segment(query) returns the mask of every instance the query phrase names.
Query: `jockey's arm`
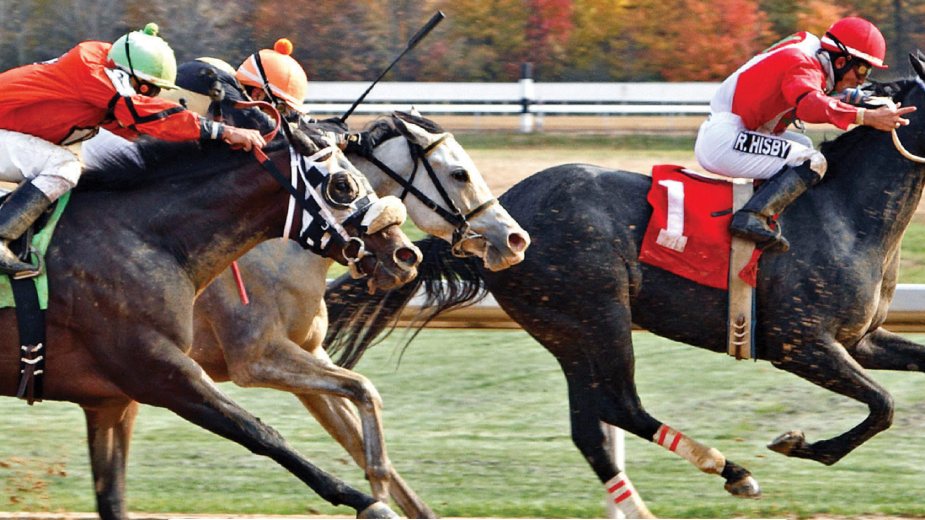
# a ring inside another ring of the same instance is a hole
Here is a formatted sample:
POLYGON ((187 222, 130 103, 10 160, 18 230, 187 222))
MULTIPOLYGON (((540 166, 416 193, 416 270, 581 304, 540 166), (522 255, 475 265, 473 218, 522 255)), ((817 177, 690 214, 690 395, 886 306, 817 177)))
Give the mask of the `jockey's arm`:
POLYGON ((812 123, 821 123, 828 122, 846 130, 851 124, 864 125, 883 131, 890 131, 901 126, 908 125, 909 121, 902 117, 916 110, 916 107, 884 106, 873 109, 853 106, 826 95, 820 91, 811 91, 802 97, 797 106, 797 116, 804 121, 812 123))
POLYGON ((133 137, 139 134, 146 134, 166 141, 213 140, 221 139, 234 147, 250 150, 254 147, 262 148, 266 143, 259 131, 233 127, 205 118, 170 101, 140 95, 124 96, 116 96, 112 102, 112 122, 103 125, 106 129, 125 137, 133 137))

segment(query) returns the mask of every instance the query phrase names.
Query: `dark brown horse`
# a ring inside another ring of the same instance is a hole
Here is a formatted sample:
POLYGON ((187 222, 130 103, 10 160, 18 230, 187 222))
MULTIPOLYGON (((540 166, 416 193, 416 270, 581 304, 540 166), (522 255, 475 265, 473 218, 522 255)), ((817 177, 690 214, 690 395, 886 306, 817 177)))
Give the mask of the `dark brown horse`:
MULTIPOLYGON (((54 240, 46 256, 51 294, 47 312, 47 359, 43 398, 75 402, 85 410, 91 461, 99 514, 103 518, 126 518, 124 491, 126 458, 138 403, 168 408, 190 422, 237 443, 256 454, 272 458, 330 503, 347 505, 363 516, 396 516, 387 506, 319 469, 288 446, 283 437, 229 399, 187 354, 193 338, 193 301, 234 260, 259 243, 280 236, 286 224, 290 194, 248 154, 228 150, 224 145, 198 145, 149 142, 138 147, 144 164, 118 155, 110 166, 86 172, 58 226, 54 240)), ((327 212, 353 237, 378 213, 377 232, 362 236, 365 251, 375 253, 359 259, 358 269, 382 274, 379 264, 386 264, 397 279, 378 281, 383 287, 392 287, 413 277, 419 255, 398 227, 401 218, 387 217, 395 202, 377 198, 365 180, 332 148, 325 185, 326 202, 337 201, 327 212), (366 196, 370 206, 357 207, 366 196)), ((14 312, 5 308, 0 316, 0 390, 3 396, 16 395, 20 351, 14 312)), ((267 148, 271 162, 284 172, 289 172, 290 149, 280 137, 267 148)), ((332 233, 326 253, 343 259, 344 246, 332 233)), ((357 258, 355 242, 345 247, 357 258)))
MULTIPOLYGON (((759 496, 757 483, 746 469, 649 415, 634 387, 633 323, 656 334, 716 352, 726 352, 727 293, 692 282, 638 261, 638 250, 652 210, 645 200, 652 178, 640 174, 572 163, 547 169, 517 184, 499 199, 514 217, 530 232, 533 242, 525 261, 505 271, 488 272, 473 262, 452 258, 443 242, 429 239, 420 244, 426 255, 417 284, 423 282, 434 310, 470 303, 487 289, 506 312, 558 359, 567 380, 573 441, 626 515, 648 515, 646 508, 627 499, 632 487, 607 450, 601 420, 675 452, 703 471, 721 476, 731 494, 747 497, 759 496)), ((896 286, 901 238, 918 205, 925 182, 925 166, 899 154, 889 134, 861 126, 822 146, 830 167, 823 181, 795 202, 779 217, 793 245, 789 252, 762 255, 758 278, 756 339, 757 357, 822 387, 865 404, 870 412, 860 423, 836 437, 811 442, 799 431, 788 432, 773 440, 769 448, 784 455, 833 464, 892 424, 894 405, 890 393, 873 379, 869 370, 925 370, 925 348, 881 328, 896 286)), ((347 340, 326 339, 328 347, 364 349, 417 289, 411 284, 372 301, 346 279, 332 284, 326 296, 333 333, 347 340)), ((918 77, 882 89, 903 105, 921 107, 910 116, 911 124, 895 131, 913 154, 925 155, 925 62, 912 58, 918 77)))

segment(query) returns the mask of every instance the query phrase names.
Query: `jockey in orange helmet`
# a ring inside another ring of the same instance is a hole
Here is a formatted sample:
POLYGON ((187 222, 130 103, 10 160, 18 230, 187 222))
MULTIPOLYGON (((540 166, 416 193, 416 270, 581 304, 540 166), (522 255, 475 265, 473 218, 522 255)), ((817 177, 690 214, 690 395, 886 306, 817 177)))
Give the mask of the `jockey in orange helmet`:
POLYGON ((790 245, 781 235, 779 226, 771 227, 771 219, 823 177, 827 166, 825 158, 804 134, 786 131, 789 125, 797 120, 813 123, 829 123, 845 130, 852 124, 871 126, 884 132, 909 123, 903 116, 913 111, 915 107, 865 109, 851 105, 830 96, 853 90, 865 82, 872 68, 885 68, 886 43, 880 31, 869 21, 853 16, 834 22, 822 38, 803 32, 791 36, 751 59, 723 82, 711 101, 711 115, 701 127, 695 145, 695 156, 705 169, 725 176, 766 179, 755 195, 733 217, 730 227, 731 234, 757 242, 761 246, 786 251, 790 245))
POLYGON ((301 65, 291 57, 293 46, 289 39, 281 38, 275 42, 273 49, 264 49, 248 57, 238 68, 235 77, 247 89, 247 93, 253 100, 265 100, 273 102, 283 114, 301 114, 305 112, 303 105, 308 89, 307 75, 301 65))
POLYGON ((302 125, 302 129, 306 131, 310 128, 314 131, 322 133, 324 137, 343 150, 352 149, 365 152, 369 144, 363 140, 361 133, 350 133, 345 123, 338 118, 331 118, 320 122, 308 117, 304 105, 308 87, 307 75, 301 65, 291 57, 293 45, 289 39, 281 38, 275 42, 273 50, 264 49, 246 58, 236 71, 235 77, 244 87, 248 96, 255 100, 266 100, 274 103, 282 115, 294 123, 297 119, 310 125, 302 125))
POLYGON ((245 148, 262 147, 265 143, 258 131, 240 129, 208 120, 174 103, 155 97, 161 89, 175 89, 176 63, 172 49, 157 35, 158 27, 149 23, 144 30, 126 34, 112 44, 95 41, 82 42, 56 60, 17 67, 0 75, 0 180, 21 183, 0 206, 0 272, 21 276, 37 274, 37 267, 21 260, 9 250, 8 243, 22 235, 52 202, 71 189, 81 176, 81 164, 73 148, 96 133, 102 127, 122 136, 134 137, 144 133, 165 140, 219 139, 245 148))

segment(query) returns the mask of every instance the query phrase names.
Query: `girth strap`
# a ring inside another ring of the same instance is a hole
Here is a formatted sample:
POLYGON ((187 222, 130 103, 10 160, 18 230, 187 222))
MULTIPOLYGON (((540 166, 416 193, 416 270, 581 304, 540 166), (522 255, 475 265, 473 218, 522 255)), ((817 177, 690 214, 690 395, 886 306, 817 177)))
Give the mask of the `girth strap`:
POLYGON ((46 353, 45 345, 46 341, 45 311, 40 308, 38 294, 34 280, 30 278, 16 280, 11 278, 10 282, 14 296, 21 349, 20 354, 20 373, 17 397, 26 400, 29 405, 42 400, 46 353))

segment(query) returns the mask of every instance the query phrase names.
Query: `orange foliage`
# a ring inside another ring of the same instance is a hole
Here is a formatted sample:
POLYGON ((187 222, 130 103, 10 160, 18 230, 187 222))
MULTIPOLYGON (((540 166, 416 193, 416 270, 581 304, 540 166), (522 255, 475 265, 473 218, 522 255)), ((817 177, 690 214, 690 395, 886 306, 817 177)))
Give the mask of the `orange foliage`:
POLYGON ((850 14, 847 8, 835 5, 832 2, 824 0, 808 0, 801 8, 797 15, 797 19, 800 29, 821 37, 829 26, 836 21, 850 14))
POLYGON ((646 21, 640 23, 638 40, 650 50, 649 56, 655 64, 663 78, 669 81, 720 81, 762 49, 775 37, 770 31, 770 24, 755 0, 715 0, 709 3, 696 0, 671 0, 646 5, 639 13, 646 21))

